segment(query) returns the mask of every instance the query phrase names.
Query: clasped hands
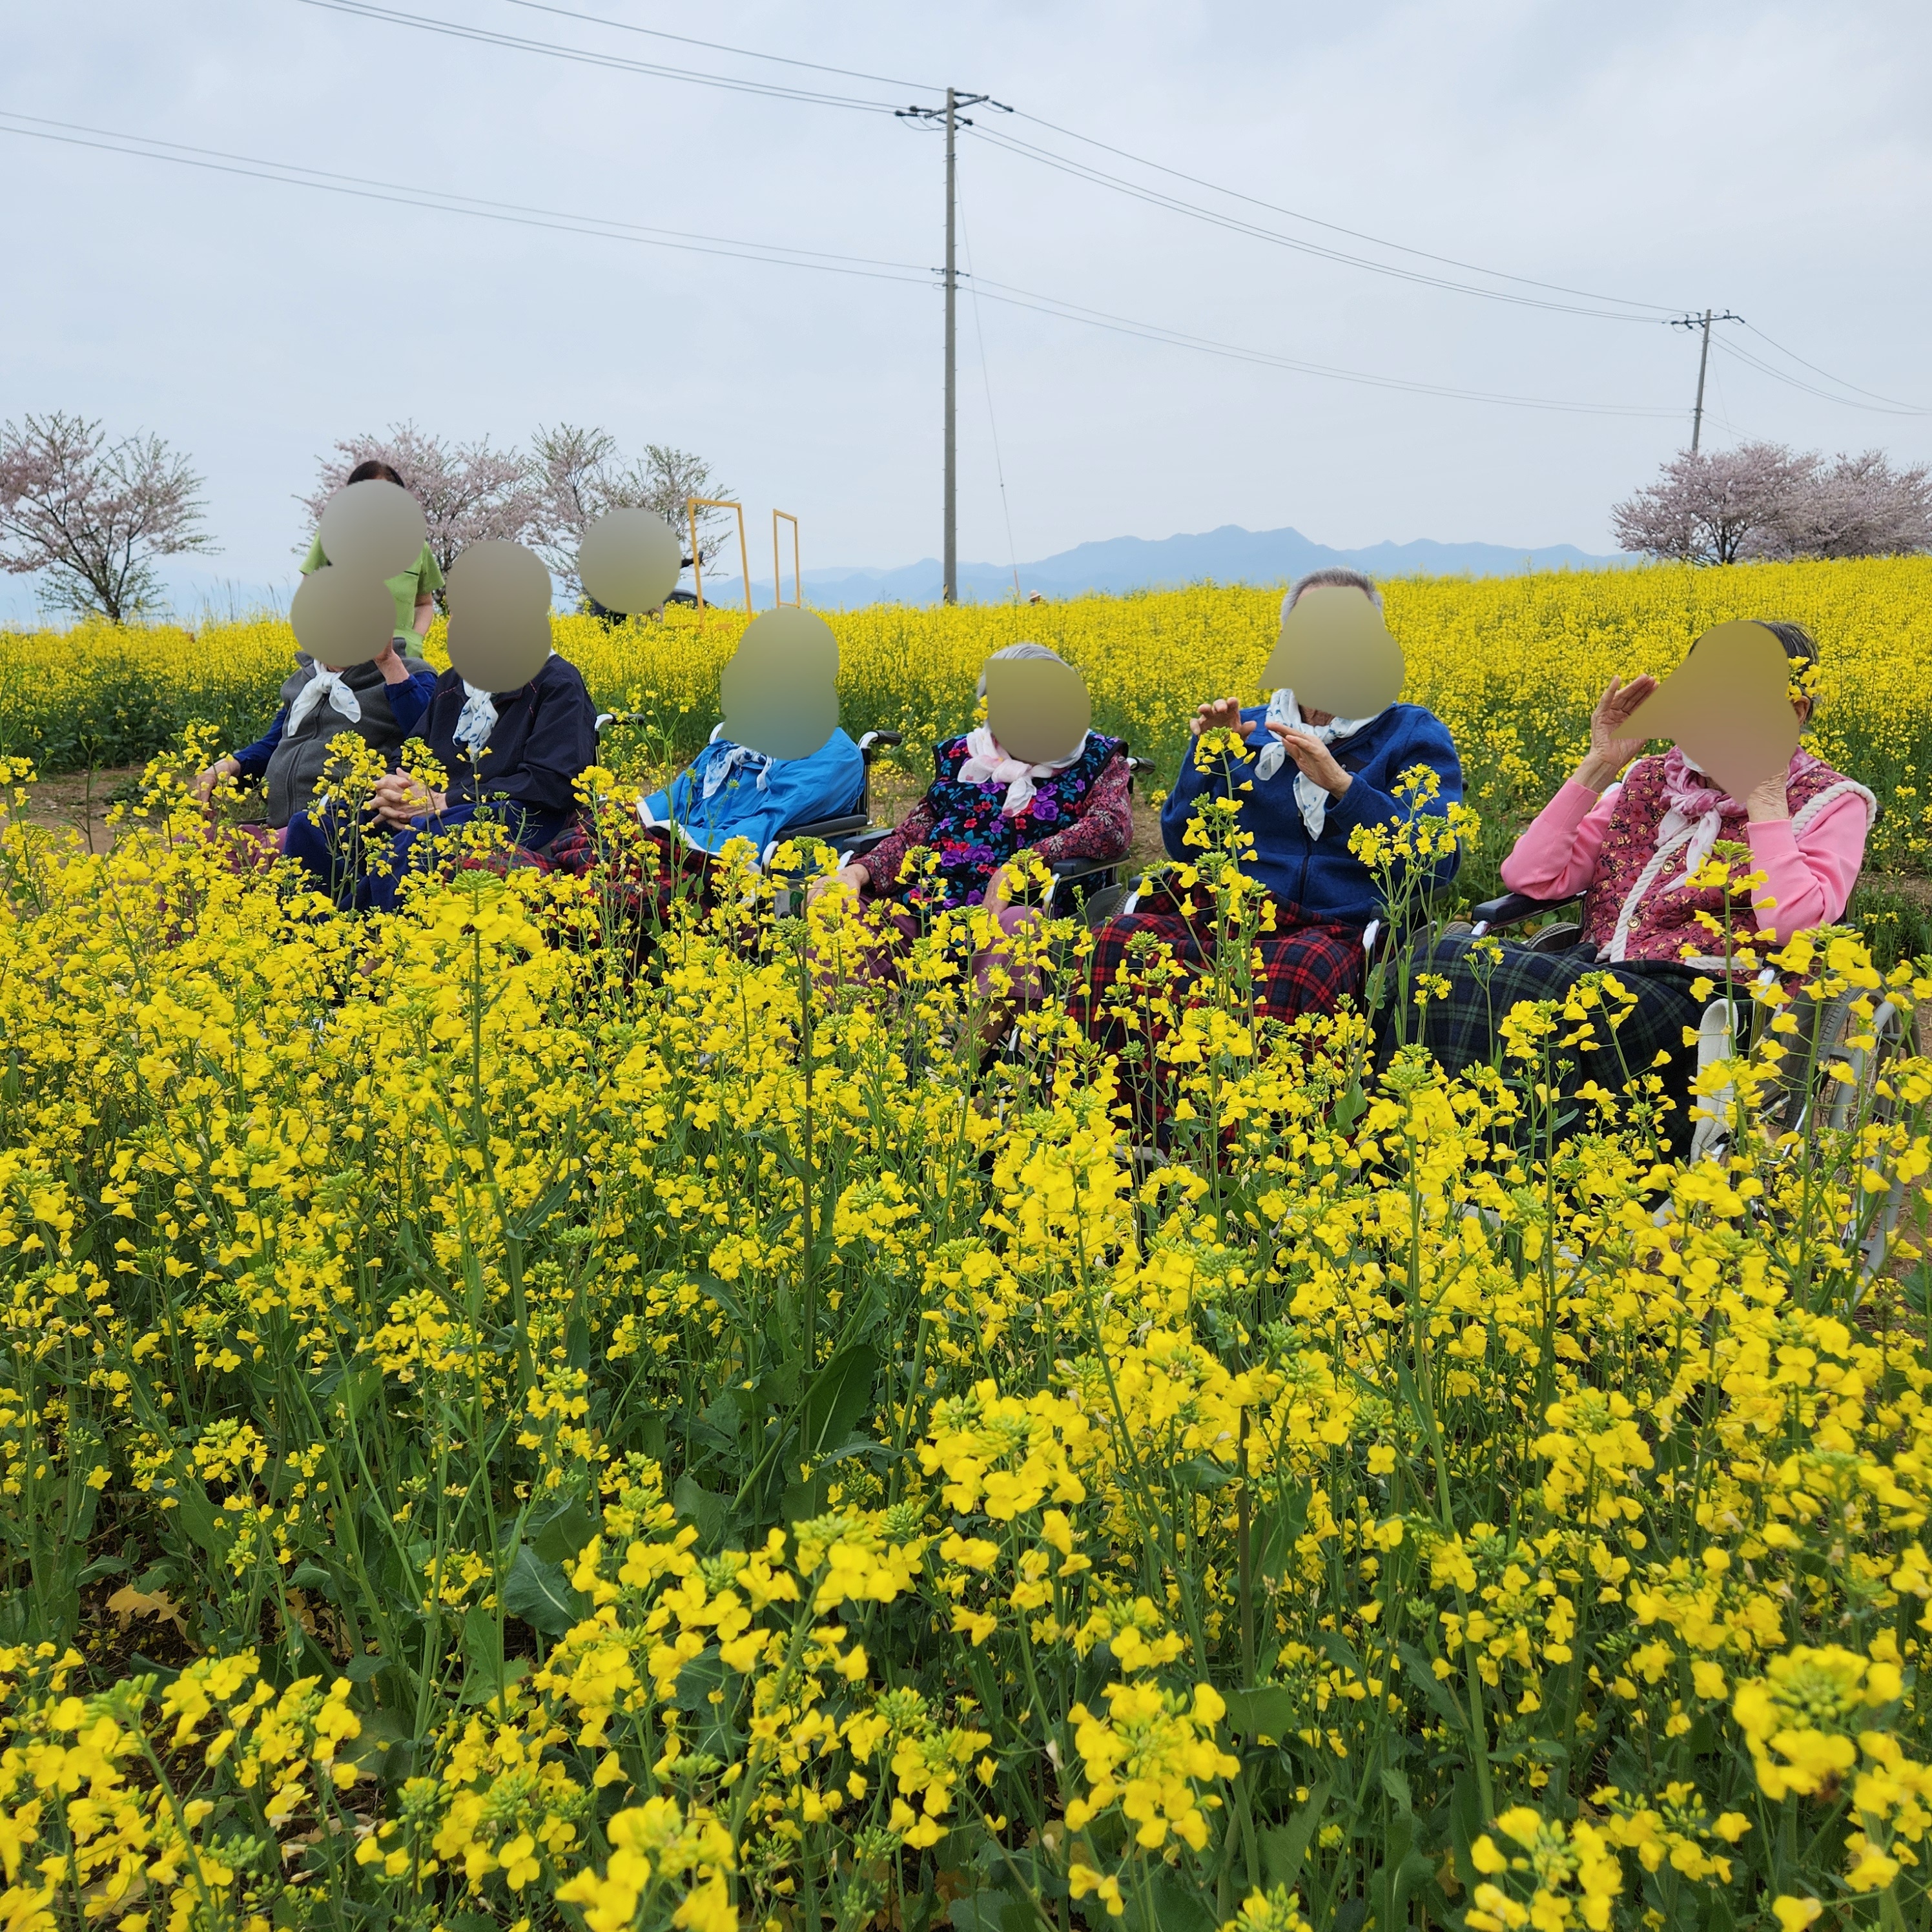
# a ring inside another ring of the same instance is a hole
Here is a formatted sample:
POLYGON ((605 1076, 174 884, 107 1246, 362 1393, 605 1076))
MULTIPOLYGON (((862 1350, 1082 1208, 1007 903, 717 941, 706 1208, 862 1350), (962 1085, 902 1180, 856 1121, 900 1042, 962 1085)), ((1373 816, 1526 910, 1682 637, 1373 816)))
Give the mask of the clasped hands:
MULTIPOLYGON (((1267 728, 1282 743, 1301 773, 1337 800, 1349 789, 1353 778, 1334 758, 1326 745, 1311 731, 1270 722, 1267 728)), ((1203 704, 1190 723, 1190 733, 1196 737, 1211 729, 1243 730, 1239 700, 1229 698, 1203 704)))
POLYGON ((370 809, 381 822, 396 830, 406 829, 417 817, 439 814, 447 808, 448 798, 446 792, 432 790, 408 772, 399 770, 386 772, 377 782, 370 796, 370 809))

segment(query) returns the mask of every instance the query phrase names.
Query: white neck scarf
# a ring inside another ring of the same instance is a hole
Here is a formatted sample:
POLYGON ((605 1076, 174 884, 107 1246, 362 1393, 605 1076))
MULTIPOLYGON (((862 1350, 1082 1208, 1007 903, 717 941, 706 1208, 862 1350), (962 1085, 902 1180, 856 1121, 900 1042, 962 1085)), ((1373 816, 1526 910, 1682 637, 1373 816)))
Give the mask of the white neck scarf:
POLYGON ((466 748, 472 762, 480 758, 499 718, 492 693, 463 680, 466 698, 453 734, 466 748))
MULTIPOLYGON (((1382 713, 1361 718, 1334 718, 1326 725, 1314 726, 1304 722, 1292 689, 1285 687, 1273 692, 1268 709, 1265 725, 1280 724, 1289 729, 1306 730, 1326 746, 1352 736, 1382 713)), ((1320 838, 1331 795, 1297 768, 1294 790, 1296 802, 1304 826, 1311 839, 1320 838)), ((1270 780, 1281 770, 1288 757, 1286 746, 1271 733, 1258 757, 1256 771, 1259 780, 1270 780)))
POLYGON ((1086 748, 1088 734, 1085 734, 1072 754, 1060 760, 1030 765, 1008 755, 998 744, 989 728, 983 725, 974 728, 967 736, 967 757, 957 773, 960 782, 970 784, 1005 783, 1008 789, 1001 808, 1004 816, 1017 816, 1024 811, 1036 793, 1035 779, 1064 771, 1077 761, 1086 748))
POLYGON ((340 671, 328 669, 316 663, 310 680, 298 691, 290 706, 286 730, 297 730, 325 700, 351 724, 360 722, 363 712, 357 695, 347 685, 340 671))

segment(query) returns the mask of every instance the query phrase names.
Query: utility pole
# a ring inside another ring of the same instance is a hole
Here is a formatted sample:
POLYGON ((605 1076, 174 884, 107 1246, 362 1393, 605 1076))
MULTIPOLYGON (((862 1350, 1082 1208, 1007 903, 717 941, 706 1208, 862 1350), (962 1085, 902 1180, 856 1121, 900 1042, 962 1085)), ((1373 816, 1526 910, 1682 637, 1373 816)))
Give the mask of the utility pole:
POLYGON ((1005 113, 1013 110, 982 93, 962 93, 949 86, 944 110, 916 106, 896 111, 896 118, 937 126, 943 124, 945 136, 945 216, 944 362, 943 600, 947 605, 957 603, 956 355, 956 130, 974 124, 958 110, 984 103, 1005 113))
POLYGON ((1701 318, 1690 316, 1673 320, 1670 326, 1701 330, 1702 340, 1690 454, 1698 454, 1701 438, 1701 428, 1712 321, 1742 321, 1729 311, 1719 316, 1708 308, 1701 318))
POLYGON ((946 100, 946 200, 944 279, 943 554, 943 602, 949 606, 957 603, 956 358, 956 93, 949 86, 946 100))

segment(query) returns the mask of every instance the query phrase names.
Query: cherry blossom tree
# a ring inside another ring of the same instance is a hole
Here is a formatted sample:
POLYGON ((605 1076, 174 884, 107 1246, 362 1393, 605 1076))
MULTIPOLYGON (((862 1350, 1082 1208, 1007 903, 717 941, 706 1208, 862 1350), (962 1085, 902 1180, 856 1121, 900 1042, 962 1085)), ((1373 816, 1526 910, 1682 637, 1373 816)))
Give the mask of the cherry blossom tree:
POLYGON ((1829 466, 1820 461, 1773 527, 1755 543, 1755 554, 1775 558, 1843 558, 1904 554, 1932 549, 1932 468, 1922 464, 1895 471, 1884 452, 1870 449, 1855 457, 1841 453, 1829 466))
POLYGON ((203 527, 202 478, 158 435, 137 434, 110 443, 98 422, 58 411, 0 428, 0 569, 45 576, 48 602, 79 615, 99 614, 117 625, 161 602, 161 588, 154 565, 158 557, 217 548, 203 527))
POLYGON ((1778 527, 1817 459, 1796 454, 1782 444, 1750 442, 1726 452, 1681 452, 1664 464, 1659 479, 1612 508, 1612 528, 1622 548, 1673 560, 1702 564, 1727 564, 1752 554, 1751 545, 1778 527))
POLYGON ((1797 454, 1783 445, 1756 440, 1727 451, 1679 454, 1665 464, 1658 480, 1612 509, 1612 529, 1624 548, 1676 561, 1715 565, 1755 559, 1862 556, 1904 554, 1932 548, 1932 470, 1922 464, 1894 471, 1884 453, 1874 450, 1828 463, 1816 452, 1797 454))

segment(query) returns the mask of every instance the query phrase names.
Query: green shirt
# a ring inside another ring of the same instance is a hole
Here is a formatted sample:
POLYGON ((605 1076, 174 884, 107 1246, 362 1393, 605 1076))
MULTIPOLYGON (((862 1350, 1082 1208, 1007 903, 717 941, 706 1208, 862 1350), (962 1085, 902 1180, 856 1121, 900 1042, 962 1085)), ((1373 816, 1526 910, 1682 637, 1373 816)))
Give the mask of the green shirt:
MULTIPOLYGON (((397 634, 406 634, 412 631, 416 606, 421 598, 430 596, 444 586, 444 577, 426 541, 418 561, 407 570, 386 580, 386 586, 391 591, 395 603, 397 634)), ((322 549, 318 533, 299 568, 304 575, 325 566, 328 561, 322 549)))

